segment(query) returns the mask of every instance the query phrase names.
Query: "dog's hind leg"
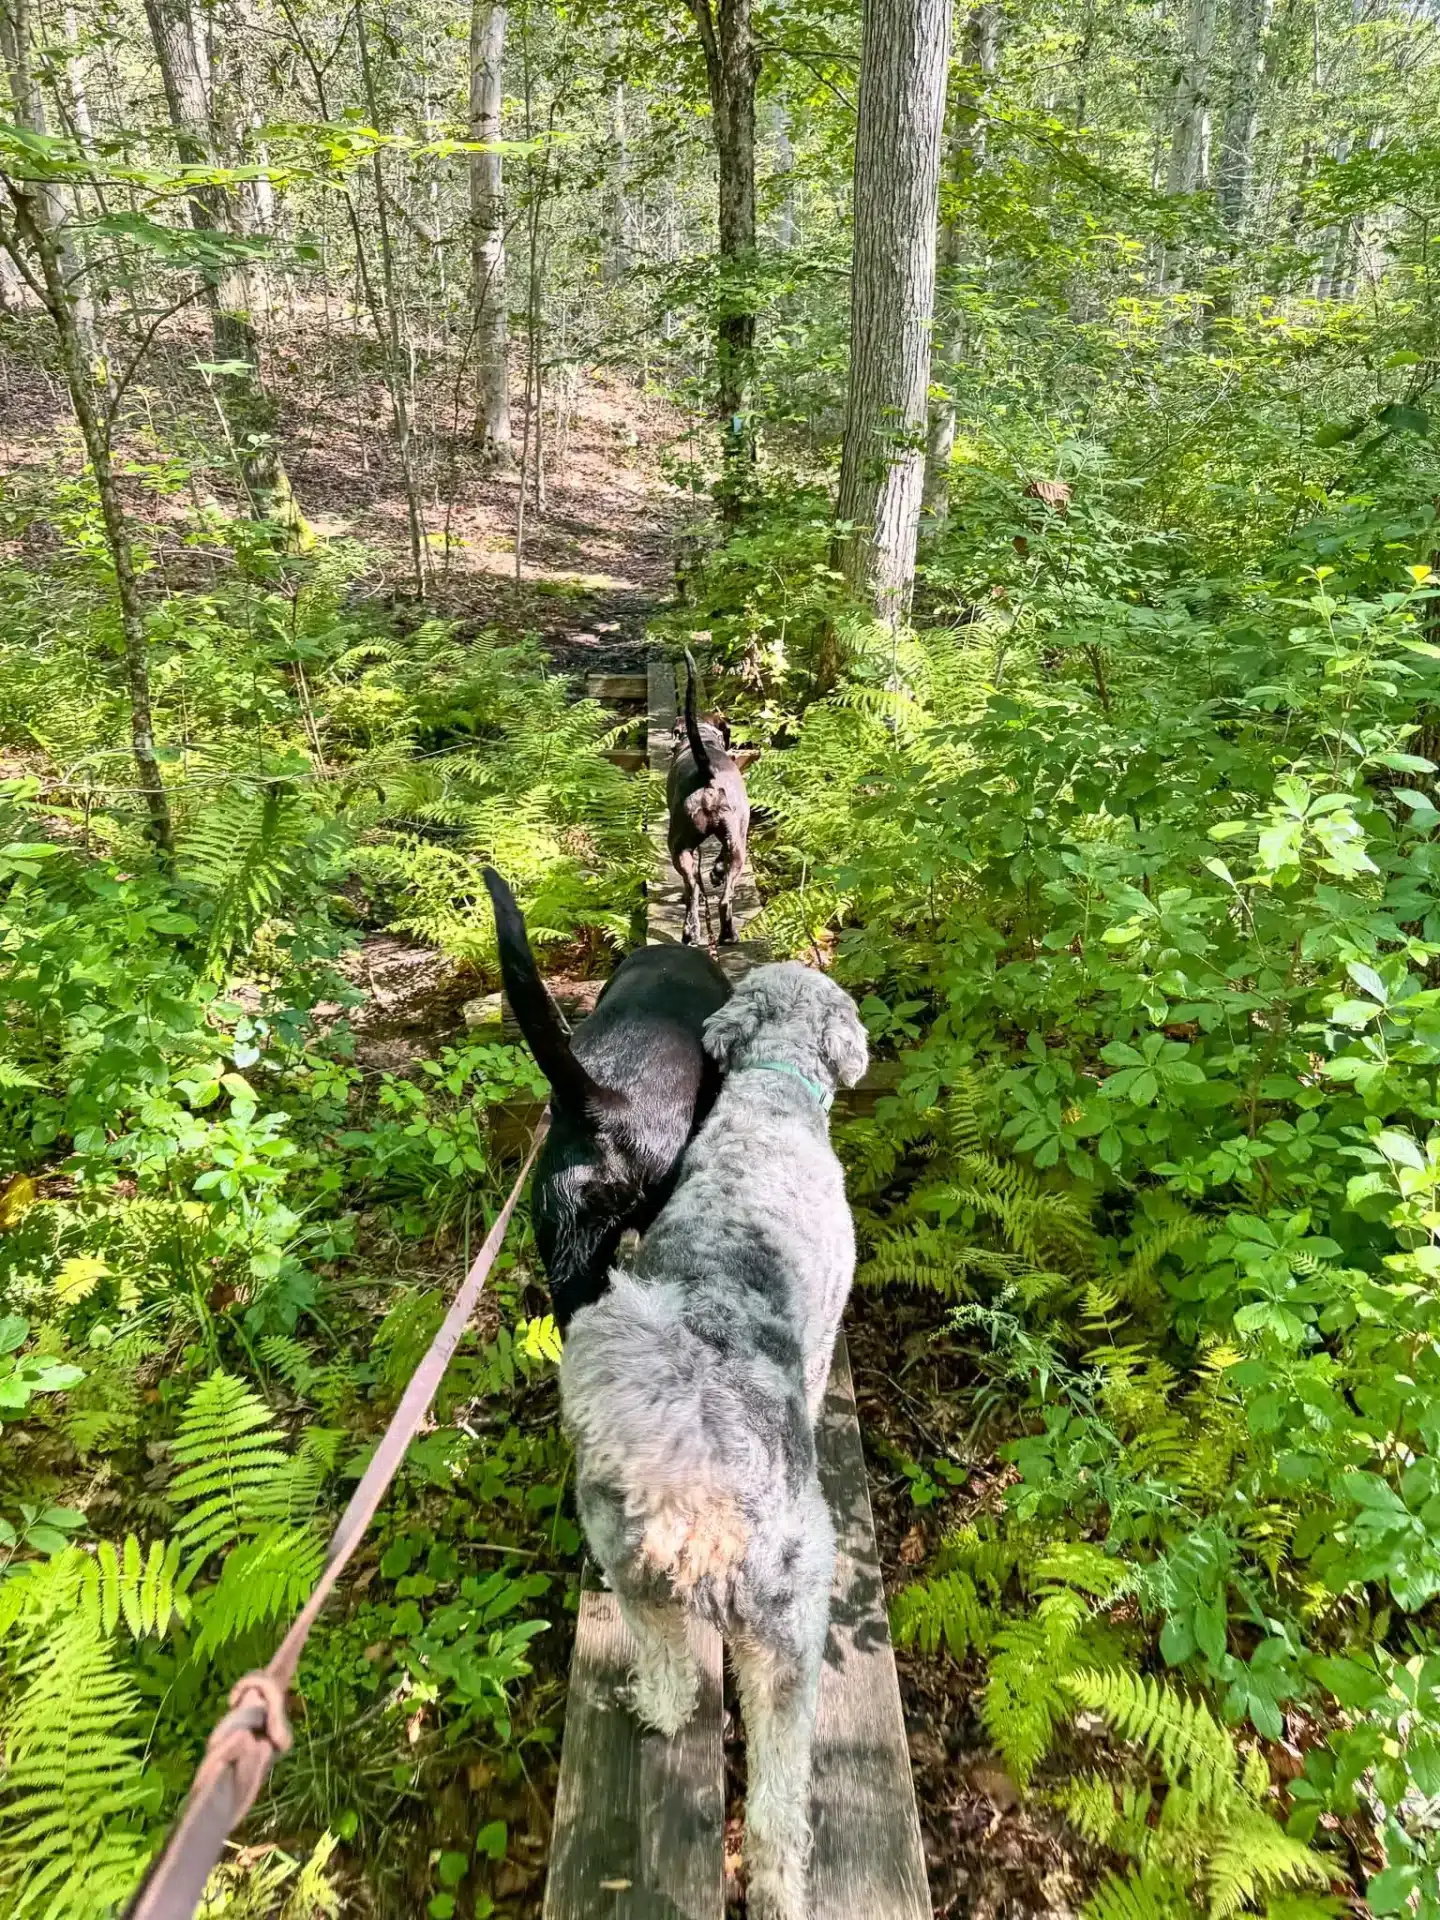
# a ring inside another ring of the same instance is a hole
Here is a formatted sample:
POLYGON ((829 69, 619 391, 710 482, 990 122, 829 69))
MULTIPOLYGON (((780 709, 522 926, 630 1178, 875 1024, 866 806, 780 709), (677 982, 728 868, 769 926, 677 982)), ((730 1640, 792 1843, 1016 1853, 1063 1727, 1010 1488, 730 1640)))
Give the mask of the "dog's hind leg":
POLYGON ((732 1649, 744 1715, 747 1753, 746 1840, 749 1920, 809 1920, 807 1873, 811 1838, 810 1815, 813 1731, 819 1680, 828 1630, 834 1551, 831 1525, 817 1483, 812 1499, 817 1512, 800 1549, 801 1564, 770 1619, 758 1618, 733 1640, 732 1649))
POLYGON ((734 920, 733 903, 735 891, 745 863, 745 847, 743 842, 738 842, 726 832, 722 857, 717 863, 717 873, 723 868, 723 885, 720 897, 720 940, 722 944, 735 943, 738 938, 734 920))
POLYGON ((682 849, 673 855, 674 863, 680 875, 684 891, 685 911, 683 944, 701 944, 699 862, 699 849, 691 847, 682 849))
POLYGON ((637 1658, 628 1698, 640 1722, 671 1738, 693 1715, 699 1695, 699 1672, 688 1643, 684 1610, 675 1602, 641 1601, 617 1591, 621 1613, 637 1645, 637 1658))

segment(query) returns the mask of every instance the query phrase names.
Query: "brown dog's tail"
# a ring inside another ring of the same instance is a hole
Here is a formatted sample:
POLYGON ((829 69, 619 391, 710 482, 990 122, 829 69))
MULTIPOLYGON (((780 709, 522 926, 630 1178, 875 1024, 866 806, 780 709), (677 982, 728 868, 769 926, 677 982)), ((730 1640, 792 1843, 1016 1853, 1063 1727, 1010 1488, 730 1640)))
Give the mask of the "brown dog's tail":
POLYGON ((528 942, 525 925, 512 892, 495 869, 485 866, 483 875, 494 911, 502 976, 509 1002, 539 1068, 551 1085, 554 1103, 579 1115, 607 1102, 607 1095, 574 1055, 568 1031, 541 978, 528 942))
POLYGON ((698 771, 706 784, 711 782, 713 770, 709 755, 698 724, 696 701, 697 669, 692 655, 687 648, 685 655, 687 674, 684 715, 688 743, 698 771))

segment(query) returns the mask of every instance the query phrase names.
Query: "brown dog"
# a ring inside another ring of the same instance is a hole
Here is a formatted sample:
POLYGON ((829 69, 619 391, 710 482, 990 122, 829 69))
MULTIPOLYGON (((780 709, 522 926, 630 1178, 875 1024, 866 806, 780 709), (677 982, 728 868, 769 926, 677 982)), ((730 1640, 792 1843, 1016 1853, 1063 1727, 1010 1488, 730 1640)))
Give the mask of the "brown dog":
POLYGON ((728 751, 728 740, 720 727, 696 718, 696 666, 688 650, 683 739, 678 739, 666 784, 669 815, 668 847, 672 861, 681 878, 685 895, 684 943, 701 943, 699 856, 704 840, 713 835, 722 845, 711 876, 711 885, 720 887, 720 941, 733 943, 737 938, 733 914, 733 896, 746 859, 751 808, 741 772, 728 751))

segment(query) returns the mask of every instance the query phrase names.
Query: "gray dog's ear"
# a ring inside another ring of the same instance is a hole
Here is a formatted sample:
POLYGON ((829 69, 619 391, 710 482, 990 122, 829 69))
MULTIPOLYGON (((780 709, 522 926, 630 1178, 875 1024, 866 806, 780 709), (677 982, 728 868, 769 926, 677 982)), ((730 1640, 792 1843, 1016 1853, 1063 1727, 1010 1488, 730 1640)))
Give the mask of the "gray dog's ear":
POLYGON ((843 1006, 837 1005, 826 1014, 820 1043, 822 1055, 831 1068, 839 1085, 850 1087, 857 1085, 865 1073, 869 1059, 868 1040, 865 1029, 855 1008, 847 996, 843 1006))
POLYGON ((707 1052, 727 1071, 730 1067, 736 1051, 752 1040, 767 1016, 767 1009, 763 996, 755 992, 746 992, 741 988, 716 1012, 709 1017, 704 1026, 704 1044, 707 1052))

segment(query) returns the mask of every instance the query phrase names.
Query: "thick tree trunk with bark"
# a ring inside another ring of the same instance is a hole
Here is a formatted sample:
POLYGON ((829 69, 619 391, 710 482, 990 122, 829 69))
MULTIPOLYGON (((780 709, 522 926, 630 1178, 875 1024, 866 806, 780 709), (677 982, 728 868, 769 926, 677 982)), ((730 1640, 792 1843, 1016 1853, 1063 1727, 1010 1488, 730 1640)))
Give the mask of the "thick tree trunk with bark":
POLYGON ((837 516, 851 528, 840 538, 840 564, 851 590, 869 599, 881 619, 894 623, 906 617, 913 588, 915 553, 923 485, 936 252, 936 217, 950 37, 949 0, 869 0, 864 21, 855 167, 850 379, 837 516))
POLYGON ((102 411, 76 318, 59 244, 42 211, 41 196, 7 179, 5 183, 14 218, 14 235, 5 238, 15 264, 46 310, 56 332, 66 384, 95 480, 109 552, 115 575, 130 704, 132 751, 149 817, 151 837, 164 858, 173 852, 173 826, 154 740, 143 611, 128 524, 115 482, 111 458, 109 420, 102 411))
POLYGON ((749 419, 753 382, 755 341, 756 178, 755 157, 756 88, 761 58, 754 42, 750 0, 689 0, 704 52, 717 157, 719 263, 716 326, 717 361, 715 406, 724 424, 725 471, 719 494, 723 514, 733 521, 743 504, 745 470, 754 457, 753 433, 749 419))
MULTIPOLYGON (((470 202, 472 241, 472 296, 474 305, 477 376, 474 439, 484 459, 492 464, 509 466, 514 460, 509 401, 505 228, 502 156, 496 151, 470 155, 470 202)), ((469 57, 469 138, 474 141, 499 142, 503 117, 503 70, 507 9, 502 0, 472 0, 469 57)))
MULTIPOLYGON (((956 415, 953 382, 965 345, 964 318, 958 304, 957 281, 973 250, 958 206, 953 204, 939 223, 936 302, 944 317, 937 321, 936 332, 942 386, 931 407, 922 504, 924 523, 931 535, 942 531, 948 516, 950 468, 953 453, 956 415)), ((976 100, 967 95, 956 111, 949 153, 949 174, 958 190, 985 161, 985 131, 976 100)), ((965 56, 977 91, 994 74, 998 58, 1001 12, 999 4, 985 4, 972 9, 967 23, 965 56)))
MULTIPOLYGON (((222 370, 214 376, 219 407, 255 517, 281 527, 290 546, 308 545, 309 533, 295 501, 279 449, 279 407, 264 384, 255 315, 264 300, 260 269, 243 259, 234 259, 206 274, 215 360, 222 370)), ((200 166, 224 163, 214 117, 206 23, 188 0, 145 0, 145 9, 162 80, 178 156, 184 165, 200 166)), ((250 237, 245 195, 219 185, 192 187, 188 197, 192 225, 198 230, 212 229, 240 242, 250 237)))

